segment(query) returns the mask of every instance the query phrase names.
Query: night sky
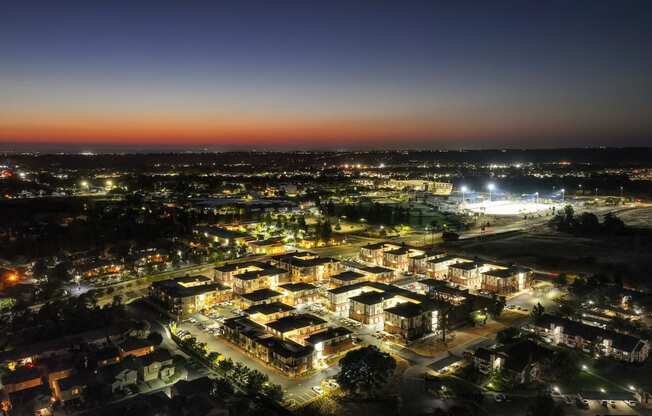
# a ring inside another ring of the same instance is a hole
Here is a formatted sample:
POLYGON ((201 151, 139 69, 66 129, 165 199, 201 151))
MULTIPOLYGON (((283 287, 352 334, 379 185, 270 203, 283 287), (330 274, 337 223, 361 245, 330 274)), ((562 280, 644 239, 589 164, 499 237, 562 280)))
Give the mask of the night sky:
POLYGON ((47 144, 180 146, 209 145, 219 148, 458 148, 650 145, 652 141, 652 1, 570 1, 466 2, 350 0, 340 1, 160 1, 54 1, 4 0, 0 6, 0 144, 16 143, 36 148, 47 144))

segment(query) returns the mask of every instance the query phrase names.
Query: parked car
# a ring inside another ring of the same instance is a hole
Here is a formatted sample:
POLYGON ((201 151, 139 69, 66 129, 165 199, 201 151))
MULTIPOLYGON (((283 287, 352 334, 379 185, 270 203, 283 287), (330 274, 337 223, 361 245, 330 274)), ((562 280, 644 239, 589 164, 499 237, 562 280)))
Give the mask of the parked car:
POLYGON ((314 392, 320 395, 324 393, 324 390, 319 386, 313 386, 312 389, 314 392))
POLYGON ((499 403, 502 402, 506 401, 506 396, 504 394, 500 393, 499 393, 494 396, 494 400, 499 403))

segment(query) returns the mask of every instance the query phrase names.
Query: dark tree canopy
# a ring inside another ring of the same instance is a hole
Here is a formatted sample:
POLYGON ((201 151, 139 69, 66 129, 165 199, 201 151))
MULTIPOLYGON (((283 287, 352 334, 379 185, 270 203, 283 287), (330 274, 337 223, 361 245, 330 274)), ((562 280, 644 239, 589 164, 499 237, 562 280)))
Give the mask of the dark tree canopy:
POLYGON ((344 391, 351 395, 363 397, 375 397, 386 385, 396 369, 396 362, 389 354, 381 351, 375 346, 368 346, 347 353, 340 361, 341 370, 337 377, 339 383, 344 391))

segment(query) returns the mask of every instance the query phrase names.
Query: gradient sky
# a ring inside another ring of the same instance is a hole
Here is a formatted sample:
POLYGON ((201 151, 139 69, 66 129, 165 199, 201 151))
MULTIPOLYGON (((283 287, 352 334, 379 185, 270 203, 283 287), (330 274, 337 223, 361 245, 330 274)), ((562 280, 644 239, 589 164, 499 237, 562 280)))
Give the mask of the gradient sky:
POLYGON ((652 136, 652 1, 569 1, 466 2, 351 0, 307 1, 200 1, 64 1, 6 0, 0 9, 0 144, 149 145, 212 145, 221 148, 439 148, 535 147, 605 145, 650 145, 652 136))

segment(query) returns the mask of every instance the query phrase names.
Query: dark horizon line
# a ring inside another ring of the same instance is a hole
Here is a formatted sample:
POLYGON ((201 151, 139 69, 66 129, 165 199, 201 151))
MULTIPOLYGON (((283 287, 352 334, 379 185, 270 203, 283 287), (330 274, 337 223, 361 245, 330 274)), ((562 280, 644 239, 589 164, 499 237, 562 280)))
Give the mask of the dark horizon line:
MULTIPOLYGON (((135 145, 120 146, 125 150, 103 150, 97 149, 71 150, 49 150, 8 150, 0 148, 0 154, 6 155, 17 154, 15 155, 36 154, 40 156, 61 155, 85 155, 89 156, 100 155, 177 154, 212 154, 235 153, 321 153, 389 153, 412 152, 437 152, 441 153, 452 152, 485 152, 524 151, 529 152, 573 150, 621 150, 652 149, 652 146, 631 145, 615 146, 605 146, 601 145, 587 146, 531 147, 514 147, 510 146, 479 148, 468 147, 450 148, 410 148, 398 149, 394 148, 342 149, 321 149, 317 148, 307 149, 267 149, 263 148, 255 149, 236 148, 221 150, 202 148, 204 146, 194 146, 190 148, 183 148, 176 145, 162 146, 158 145, 150 147, 135 145)), ((101 147, 110 147, 113 145, 101 145, 101 147)), ((69 146, 77 146, 72 144, 69 146)))

